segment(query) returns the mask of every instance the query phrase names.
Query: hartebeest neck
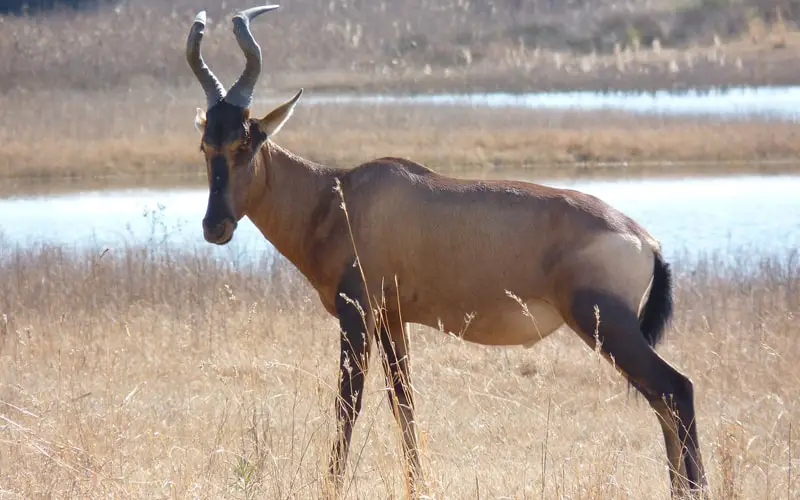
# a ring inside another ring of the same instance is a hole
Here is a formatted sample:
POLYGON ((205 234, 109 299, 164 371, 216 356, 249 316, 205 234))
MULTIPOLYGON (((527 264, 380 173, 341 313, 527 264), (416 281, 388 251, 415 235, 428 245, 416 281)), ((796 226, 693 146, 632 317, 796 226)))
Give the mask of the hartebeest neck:
POLYGON ((330 204, 334 190, 336 178, 342 174, 341 170, 320 165, 304 159, 269 141, 263 146, 255 161, 260 162, 255 189, 246 214, 272 245, 304 274, 310 278, 312 262, 309 262, 308 241, 314 230, 314 215, 320 204, 330 204))

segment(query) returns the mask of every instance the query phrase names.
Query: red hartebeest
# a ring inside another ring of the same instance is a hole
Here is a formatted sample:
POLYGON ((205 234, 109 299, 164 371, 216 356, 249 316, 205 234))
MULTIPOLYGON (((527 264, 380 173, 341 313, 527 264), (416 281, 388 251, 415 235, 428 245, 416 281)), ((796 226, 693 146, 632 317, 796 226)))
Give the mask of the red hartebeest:
POLYGON ((336 403, 337 435, 330 457, 330 474, 338 486, 343 472, 353 428, 360 409, 372 336, 377 337, 390 389, 390 400, 401 429, 411 488, 421 475, 408 370, 408 341, 405 321, 457 332, 468 314, 471 319, 463 339, 489 345, 531 345, 566 323, 591 347, 599 340, 602 351, 646 398, 659 417, 665 441, 673 494, 707 489, 697 438, 692 381, 660 357, 654 349, 672 313, 671 273, 657 241, 635 221, 595 197, 574 190, 556 189, 526 182, 470 181, 447 177, 406 159, 380 158, 349 169, 328 168, 303 159, 270 141, 290 116, 303 91, 262 118, 250 117, 253 91, 262 66, 261 49, 249 31, 250 20, 278 6, 268 5, 240 11, 233 18, 233 30, 247 61, 242 75, 227 92, 204 62, 199 49, 205 26, 205 12, 198 13, 188 35, 186 57, 207 96, 207 111, 198 108, 195 124, 202 133, 201 148, 207 164, 209 199, 202 225, 206 241, 221 245, 231 241, 238 221, 247 215, 268 241, 310 281, 327 311, 338 319, 341 328, 340 393, 336 403), (519 301, 535 320, 522 314, 519 301))

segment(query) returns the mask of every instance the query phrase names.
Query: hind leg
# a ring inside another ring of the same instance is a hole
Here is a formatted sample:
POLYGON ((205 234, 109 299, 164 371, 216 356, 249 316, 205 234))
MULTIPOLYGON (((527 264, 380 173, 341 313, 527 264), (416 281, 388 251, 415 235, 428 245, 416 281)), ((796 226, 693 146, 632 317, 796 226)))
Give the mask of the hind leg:
POLYGON ((689 490, 700 489, 705 497, 706 481, 698 445, 693 396, 693 387, 691 381, 659 356, 646 341, 639 327, 638 318, 633 308, 611 294, 597 290, 585 289, 571 295, 568 308, 567 323, 593 348, 595 344, 595 330, 605 356, 612 359, 616 366, 645 397, 658 416, 663 432, 670 468, 671 489, 673 496, 683 497, 689 494, 689 490), (599 325, 595 315, 595 305, 599 311, 599 325))

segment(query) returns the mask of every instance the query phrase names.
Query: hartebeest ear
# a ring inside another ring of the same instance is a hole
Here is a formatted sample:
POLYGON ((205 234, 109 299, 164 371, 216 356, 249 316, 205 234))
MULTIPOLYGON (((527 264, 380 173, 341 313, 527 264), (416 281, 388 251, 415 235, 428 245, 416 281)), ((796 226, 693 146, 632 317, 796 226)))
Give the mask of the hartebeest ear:
POLYGON ((260 131, 268 137, 274 136, 281 128, 290 117, 297 102, 303 93, 302 87, 293 98, 273 110, 258 122, 260 131))
POLYGON ((206 115, 205 111, 200 108, 197 108, 196 115, 194 119, 194 125, 197 130, 202 133, 204 130, 206 123, 206 115))

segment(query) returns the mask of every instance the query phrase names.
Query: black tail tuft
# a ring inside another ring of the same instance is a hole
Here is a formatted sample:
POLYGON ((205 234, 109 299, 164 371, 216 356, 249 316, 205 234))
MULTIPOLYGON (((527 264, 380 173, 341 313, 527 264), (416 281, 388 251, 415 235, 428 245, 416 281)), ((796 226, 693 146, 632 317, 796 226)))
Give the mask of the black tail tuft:
POLYGON ((654 252, 654 273, 649 295, 639 317, 640 327, 645 338, 653 348, 659 343, 668 324, 671 319, 673 311, 673 293, 672 276, 669 264, 664 261, 660 252, 654 252))

